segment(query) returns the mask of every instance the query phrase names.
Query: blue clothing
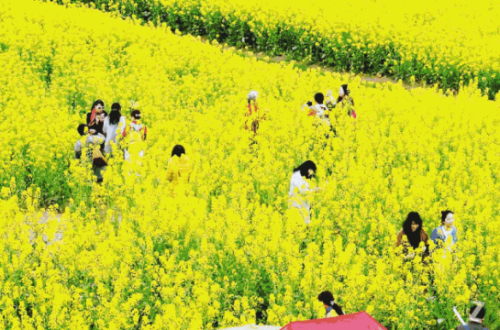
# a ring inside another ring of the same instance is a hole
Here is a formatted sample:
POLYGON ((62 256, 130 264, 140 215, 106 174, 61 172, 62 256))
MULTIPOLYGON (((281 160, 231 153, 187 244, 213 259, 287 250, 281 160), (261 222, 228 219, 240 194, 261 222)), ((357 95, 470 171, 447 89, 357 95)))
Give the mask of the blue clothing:
MULTIPOLYGON (((438 240, 442 241, 444 244, 445 240, 445 237, 444 233, 445 227, 441 226, 436 228, 432 231, 431 238, 431 240, 436 244, 438 244, 438 240)), ((457 235, 457 231, 456 227, 453 227, 452 230, 451 235, 453 243, 454 244, 456 244, 458 240, 457 235)))

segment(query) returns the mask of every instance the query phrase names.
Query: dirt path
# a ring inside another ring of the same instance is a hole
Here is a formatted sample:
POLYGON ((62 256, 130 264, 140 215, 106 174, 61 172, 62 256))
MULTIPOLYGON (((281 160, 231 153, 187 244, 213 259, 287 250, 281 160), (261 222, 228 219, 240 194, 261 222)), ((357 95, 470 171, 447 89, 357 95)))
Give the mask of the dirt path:
MULTIPOLYGON (((298 67, 304 70, 309 69, 318 69, 324 72, 348 74, 359 77, 363 81, 375 84, 383 84, 387 83, 398 84, 398 80, 384 76, 375 76, 363 74, 353 74, 349 72, 345 72, 337 71, 330 67, 317 64, 311 64, 301 61, 294 60, 289 56, 284 55, 278 56, 270 56, 262 52, 256 52, 255 49, 244 49, 231 46, 218 44, 222 49, 234 49, 238 55, 245 57, 252 57, 264 62, 271 63, 289 62, 293 61, 298 67)), ((410 84, 403 82, 403 87, 409 90, 416 88, 424 88, 424 84, 418 83, 410 84)), ((201 41, 205 43, 213 44, 207 37, 200 37, 201 41)))

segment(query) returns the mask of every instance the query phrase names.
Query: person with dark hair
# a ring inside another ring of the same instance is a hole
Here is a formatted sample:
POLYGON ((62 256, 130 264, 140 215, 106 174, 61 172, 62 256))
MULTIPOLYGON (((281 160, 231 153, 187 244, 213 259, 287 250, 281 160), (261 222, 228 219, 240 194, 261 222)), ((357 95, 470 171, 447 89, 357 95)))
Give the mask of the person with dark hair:
POLYGON ((75 143, 74 151, 75 153, 75 159, 81 159, 82 149, 82 140, 84 141, 83 143, 85 143, 87 134, 88 134, 88 126, 84 124, 80 124, 77 129, 78 132, 81 138, 75 143))
POLYGON ((308 101, 304 106, 303 104, 302 108, 308 107, 310 111, 308 114, 310 116, 315 116, 321 120, 321 121, 326 123, 330 125, 328 110, 328 108, 324 104, 324 100, 325 98, 323 93, 317 92, 314 97, 315 102, 314 106, 311 101, 308 101))
POLYGON ((354 101, 350 95, 350 91, 347 84, 343 84, 339 89, 339 97, 338 97, 336 102, 336 106, 340 107, 343 109, 347 109, 347 115, 353 117, 355 120, 357 117, 357 115, 354 109, 354 101))
POLYGON ((454 221, 455 221, 453 212, 449 210, 441 211, 441 226, 435 228, 431 234, 431 240, 436 244, 441 244, 445 246, 449 251, 453 245, 457 243, 458 240, 457 235, 457 230, 454 225, 454 221))
POLYGON ((171 157, 169 160, 167 170, 167 179, 175 185, 180 182, 187 183, 189 182, 191 171, 191 165, 188 157, 183 146, 181 145, 176 145, 172 150, 171 157))
POLYGON ((336 303, 334 298, 331 292, 329 291, 324 291, 318 295, 318 300, 322 302, 326 311, 324 318, 328 318, 342 315, 346 315, 345 314, 340 306, 336 303), (334 310, 337 315, 333 314, 334 310))
POLYGON ((179 188, 178 187, 180 183, 182 187, 189 182, 192 170, 192 167, 188 157, 185 152, 184 146, 180 145, 176 145, 173 149, 168 163, 167 172, 167 180, 172 183, 171 188, 172 195, 175 196, 178 192, 179 188))
MULTIPOLYGON (((422 241, 425 245, 424 252, 428 252, 428 245, 429 237, 422 227, 423 222, 420 216, 417 212, 410 212, 407 217, 403 224, 403 229, 398 233, 396 246, 403 245, 407 252, 410 248, 417 249, 422 241)), ((414 256, 414 253, 410 253, 409 257, 414 256)))
POLYGON ((136 161, 144 156, 145 143, 147 136, 147 129, 146 125, 141 122, 142 115, 139 109, 133 109, 131 113, 132 121, 128 126, 123 132, 122 136, 127 138, 126 143, 128 147, 124 152, 125 160, 131 160, 133 157, 136 161))
POLYGON ((122 135, 126 127, 125 117, 121 115, 121 105, 118 103, 113 103, 110 114, 104 119, 103 130, 106 137, 105 145, 104 150, 106 154, 110 154, 112 150, 111 141, 118 146, 118 137, 124 136, 122 135))
POLYGON ((183 146, 181 145, 175 145, 173 149, 171 154, 172 158, 174 156, 180 157, 184 154, 185 156, 185 150, 183 146))
POLYGON ((310 186, 308 181, 315 177, 315 174, 317 169, 315 163, 309 160, 302 164, 298 167, 294 169, 291 178, 289 194, 290 199, 290 203, 289 207, 298 209, 306 224, 310 224, 310 204, 309 200, 308 195, 311 191, 310 186))
POLYGON ((455 330, 488 330, 488 328, 483 327, 484 320, 486 315, 486 310, 484 306, 480 305, 475 305, 470 308, 470 316, 469 314, 468 324, 464 325, 457 326, 455 330))
POLYGON ((97 130, 97 133, 102 134, 104 134, 103 128, 104 120, 107 117, 108 113, 104 110, 105 106, 103 101, 102 100, 98 100, 93 103, 93 104, 91 108, 91 112, 87 113, 87 124, 90 128, 90 126, 95 126, 97 130))
POLYGON ((86 163, 91 163, 94 174, 97 178, 97 182, 99 183, 103 181, 102 172, 107 164, 107 161, 102 154, 101 150, 104 142, 104 136, 97 132, 97 127, 93 126, 89 127, 84 124, 80 124, 77 129, 81 137, 75 144, 75 159, 78 159, 86 163), (84 150, 86 156, 82 158, 82 153, 84 150))

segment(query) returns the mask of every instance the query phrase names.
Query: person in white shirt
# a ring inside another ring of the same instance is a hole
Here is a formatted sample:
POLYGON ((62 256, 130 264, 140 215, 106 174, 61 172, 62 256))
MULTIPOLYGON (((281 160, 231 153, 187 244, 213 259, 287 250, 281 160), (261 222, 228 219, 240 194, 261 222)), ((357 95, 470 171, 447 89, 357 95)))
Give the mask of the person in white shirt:
POLYGON ((118 103, 113 103, 109 116, 105 117, 103 127, 103 131, 106 137, 104 149, 105 153, 109 155, 112 151, 111 142, 112 141, 118 146, 119 146, 117 137, 121 137, 126 127, 126 123, 125 116, 121 116, 121 105, 118 103))
POLYGON ((310 224, 310 203, 307 195, 311 192, 310 185, 308 180, 312 179, 315 175, 316 170, 316 166, 314 162, 309 160, 298 166, 300 167, 295 168, 291 177, 290 187, 289 194, 290 199, 289 208, 297 208, 302 216, 306 224, 310 224))
POLYGON ((324 100, 325 98, 323 94, 324 93, 316 93, 314 97, 315 101, 315 102, 314 106, 311 101, 309 101, 301 107, 303 108, 308 107, 310 111, 308 114, 310 116, 315 116, 321 120, 321 122, 326 123, 330 126, 329 115, 329 110, 325 104, 324 105, 324 100))

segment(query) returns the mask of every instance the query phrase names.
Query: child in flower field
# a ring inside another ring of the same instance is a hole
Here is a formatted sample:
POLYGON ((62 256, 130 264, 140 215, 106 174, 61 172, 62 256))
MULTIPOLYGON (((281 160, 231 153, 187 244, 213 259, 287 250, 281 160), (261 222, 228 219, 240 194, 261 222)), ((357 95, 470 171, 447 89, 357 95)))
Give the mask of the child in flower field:
POLYGON ((103 181, 102 172, 108 163, 102 154, 102 149, 104 142, 104 136, 98 133, 96 126, 89 127, 84 124, 80 124, 77 129, 81 137, 75 144, 75 158, 83 161, 81 162, 87 162, 92 164, 92 168, 99 183, 103 181), (82 152, 86 153, 82 160, 82 152))
POLYGON ((315 175, 316 170, 316 166, 314 162, 308 160, 293 170, 291 180, 289 193, 290 201, 289 208, 297 208, 299 211, 306 224, 310 224, 310 203, 307 194, 311 192, 310 186, 308 180, 312 179, 315 175))
POLYGON ((104 111, 105 106, 103 101, 102 100, 98 100, 93 103, 91 110, 91 112, 87 113, 87 124, 90 128, 90 126, 95 126, 97 130, 97 133, 101 134, 105 134, 103 130, 104 121, 108 114, 106 111, 104 111))
MULTIPOLYGON (((418 248, 421 242, 425 242, 424 252, 428 254, 428 245, 429 237, 422 227, 423 222, 420 216, 417 212, 410 212, 407 217, 403 224, 403 227, 399 233, 398 233, 396 245, 397 246, 403 245, 404 247, 405 253, 409 253, 411 247, 413 250, 418 248)), ((416 253, 412 252, 406 256, 409 257, 413 257, 416 253)))
POLYGON ((144 156, 145 143, 147 136, 147 127, 142 123, 141 118, 141 114, 140 110, 134 109, 131 113, 132 121, 128 126, 123 132, 123 138, 126 138, 126 145, 128 146, 124 153, 125 160, 136 161, 144 156))
POLYGON ((103 131, 106 137, 105 150, 106 154, 110 154, 112 150, 111 145, 112 140, 115 144, 119 144, 117 138, 123 135, 126 125, 125 117, 121 115, 121 105, 118 103, 114 103, 111 108, 110 114, 104 120, 103 127, 103 131))
POLYGON ((445 246, 449 251, 453 245, 457 243, 458 240, 457 235, 457 230, 454 224, 454 215, 452 211, 448 210, 441 212, 441 226, 434 229, 431 235, 431 239, 436 244, 441 244, 445 246))
MULTIPOLYGON (((247 96, 248 108, 248 112, 244 115, 247 117, 252 117, 251 129, 255 135, 257 131, 259 126, 259 120, 257 111, 258 109, 258 105, 257 100, 258 96, 258 92, 254 90, 251 90, 247 96)), ((245 130, 248 130, 247 120, 246 122, 245 120, 245 130)))
POLYGON ((326 310, 325 316, 322 318, 328 318, 342 315, 346 315, 345 314, 342 309, 338 304, 336 304, 335 300, 331 292, 329 291, 324 291, 318 295, 318 300, 322 302, 323 302, 325 310, 326 310), (336 315, 333 315, 335 311, 336 315))

